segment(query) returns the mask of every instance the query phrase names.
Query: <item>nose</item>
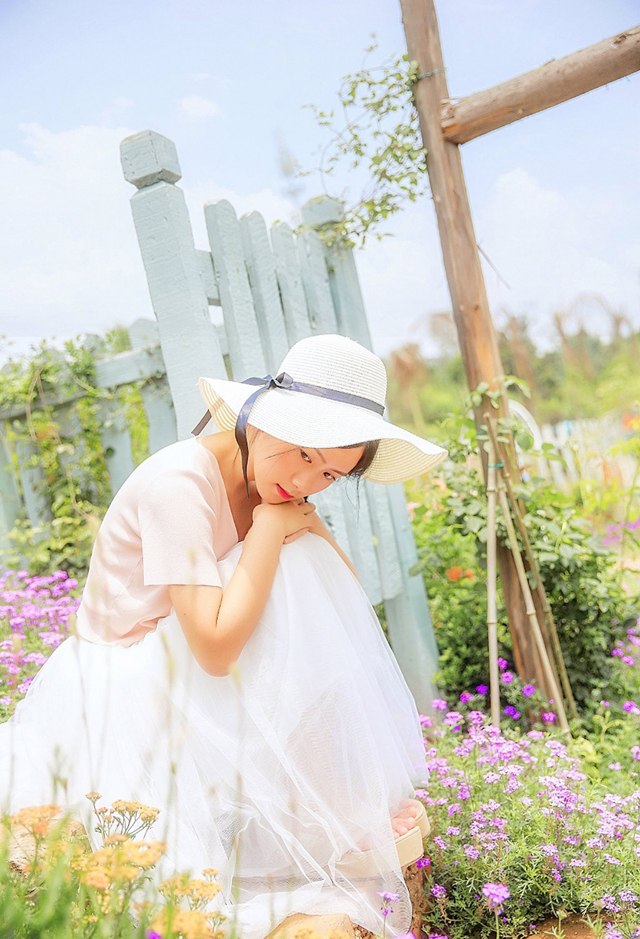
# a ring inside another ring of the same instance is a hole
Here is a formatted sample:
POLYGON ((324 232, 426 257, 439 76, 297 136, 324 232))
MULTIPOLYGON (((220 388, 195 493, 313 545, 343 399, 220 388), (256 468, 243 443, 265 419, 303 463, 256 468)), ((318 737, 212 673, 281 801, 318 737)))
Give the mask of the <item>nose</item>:
POLYGON ((314 473, 313 470, 306 475, 299 473, 292 478, 290 492, 300 498, 306 496, 322 491, 326 486, 330 484, 330 480, 323 477, 320 481, 314 473))

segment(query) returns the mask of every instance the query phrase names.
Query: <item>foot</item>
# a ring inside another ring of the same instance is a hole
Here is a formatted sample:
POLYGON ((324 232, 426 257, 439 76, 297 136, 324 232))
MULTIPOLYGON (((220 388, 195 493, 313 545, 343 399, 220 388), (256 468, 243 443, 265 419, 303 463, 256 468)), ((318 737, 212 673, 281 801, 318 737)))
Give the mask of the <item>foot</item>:
POLYGON ((402 806, 391 819, 392 827, 394 834, 394 840, 414 827, 416 818, 418 814, 420 803, 414 799, 408 799, 403 802, 402 806))
MULTIPOLYGON (((394 840, 401 836, 413 827, 419 810, 420 803, 414 799, 405 799, 398 810, 391 818, 392 829, 394 834, 394 840)), ((356 844, 362 851, 372 847, 371 838, 367 836, 356 844)))

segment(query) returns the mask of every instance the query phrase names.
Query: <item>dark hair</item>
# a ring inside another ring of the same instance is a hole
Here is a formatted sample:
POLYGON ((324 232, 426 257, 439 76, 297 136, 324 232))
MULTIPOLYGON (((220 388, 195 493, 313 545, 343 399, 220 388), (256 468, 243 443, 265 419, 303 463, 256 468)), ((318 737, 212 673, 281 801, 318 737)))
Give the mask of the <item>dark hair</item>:
POLYGON ((360 447, 364 447, 364 451, 360 459, 354 468, 346 475, 350 477, 361 477, 369 468, 379 448, 380 440, 376 439, 339 447, 336 449, 354 449, 360 447))

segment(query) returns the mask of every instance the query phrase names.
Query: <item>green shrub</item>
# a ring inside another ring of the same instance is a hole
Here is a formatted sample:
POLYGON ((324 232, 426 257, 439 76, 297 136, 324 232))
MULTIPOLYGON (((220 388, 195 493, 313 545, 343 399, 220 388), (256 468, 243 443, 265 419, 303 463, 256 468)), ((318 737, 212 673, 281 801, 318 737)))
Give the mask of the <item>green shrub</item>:
MULTIPOLYGON (((432 479, 421 485, 414 483, 408 490, 414 515, 413 524, 420 559, 416 568, 423 571, 440 654, 440 684, 450 693, 460 693, 487 681, 489 672, 487 630, 486 564, 487 504, 476 448, 476 428, 471 420, 456 414, 443 424, 449 456, 439 474, 437 486, 432 479)), ((639 598, 630 596, 624 582, 624 573, 615 554, 597 539, 589 522, 581 517, 574 503, 547 481, 532 475, 516 489, 526 509, 524 520, 556 624, 573 692, 586 719, 602 698, 622 695, 610 649, 640 611, 639 598)), ((512 646, 502 595, 498 590, 498 636, 503 656, 512 657, 512 646)), ((506 544, 506 528, 497 510, 497 537, 506 544)))

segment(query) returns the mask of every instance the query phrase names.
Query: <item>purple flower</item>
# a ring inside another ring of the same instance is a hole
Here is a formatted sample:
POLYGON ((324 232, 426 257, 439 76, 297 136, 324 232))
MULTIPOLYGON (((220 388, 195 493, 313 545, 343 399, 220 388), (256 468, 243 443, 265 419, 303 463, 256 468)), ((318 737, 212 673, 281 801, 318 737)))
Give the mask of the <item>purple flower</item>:
POLYGON ((469 692, 463 692, 460 696, 460 702, 463 703, 467 703, 472 700, 473 700, 473 695, 469 692))
POLYGON ((505 670, 508 666, 508 661, 503 658, 498 658, 497 663, 500 670, 505 670))
POLYGON ((437 884, 435 884, 431 889, 432 895, 437 899, 443 899, 446 895, 447 892, 445 887, 437 884))
POLYGON ((446 715, 444 719, 444 723, 451 727, 455 727, 464 721, 463 715, 458 712, 454 711, 449 711, 446 715))
POLYGON ((422 868, 429 867, 431 864, 430 858, 426 857, 423 857, 418 859, 415 863, 417 868, 422 868))
POLYGON ((556 719, 556 714, 553 712, 542 712, 542 720, 548 723, 554 723, 556 719))
POLYGON ((484 684, 479 684, 481 685, 476 686, 476 691, 477 693, 482 695, 486 695, 488 691, 488 686, 484 684))
POLYGON ((501 678, 503 683, 508 684, 512 684, 514 677, 512 671, 503 671, 501 678))
POLYGON ((147 930, 145 934, 146 935, 146 939, 163 939, 163 938, 160 933, 157 932, 152 930, 147 930))
POLYGON ((631 713, 636 715, 640 714, 640 709, 635 702, 631 701, 626 701, 623 705, 623 710, 628 713, 631 713))
POLYGON ((640 760, 640 746, 635 745, 631 747, 631 754, 634 760, 640 760))
POLYGON ((400 895, 386 891, 382 892, 377 892, 377 895, 381 897, 385 902, 390 903, 398 900, 400 895))
POLYGON ((443 711, 448 709, 447 703, 443 699, 437 698, 432 701, 432 707, 437 710, 441 710, 443 711))
POLYGON ((487 898, 489 907, 497 912, 501 912, 503 903, 510 898, 510 892, 507 886, 499 883, 485 883, 482 889, 483 895, 487 898))
POLYGON ((535 686, 531 684, 525 684, 522 689, 522 693, 524 697, 529 698, 535 694, 536 690, 535 686))
POLYGON ((620 901, 626 903, 635 903, 638 901, 638 897, 633 891, 623 890, 625 891, 620 891, 619 896, 620 901))

